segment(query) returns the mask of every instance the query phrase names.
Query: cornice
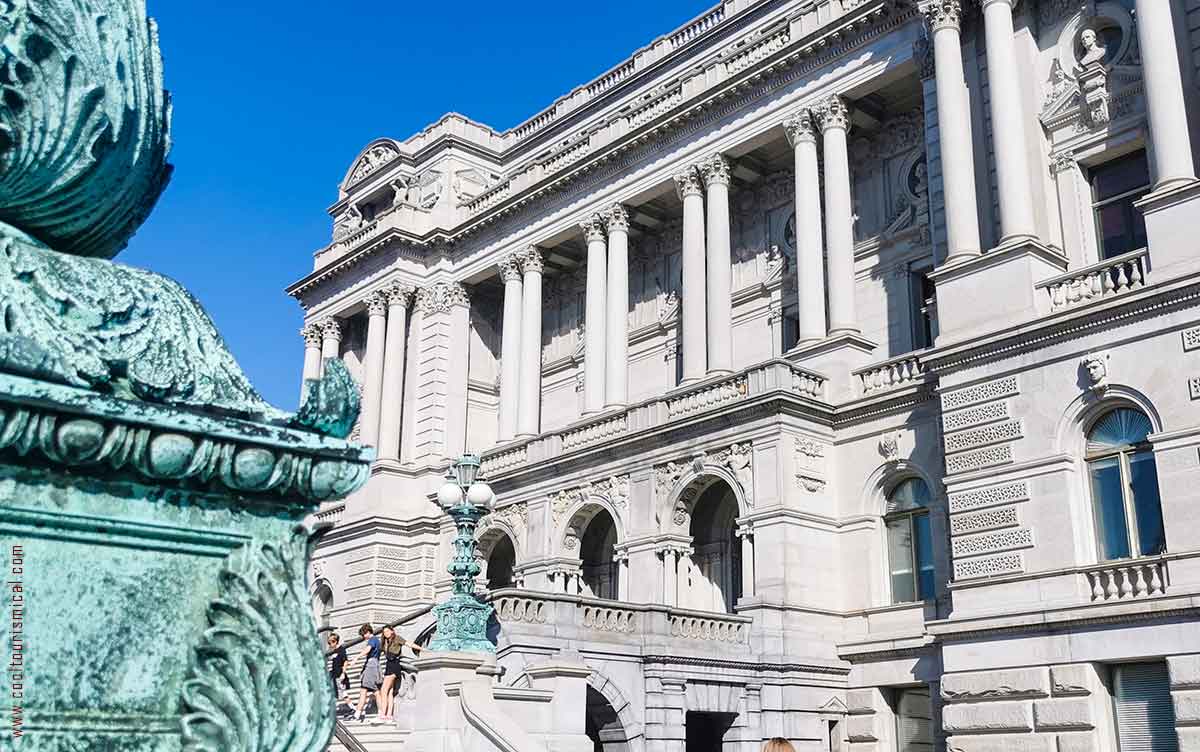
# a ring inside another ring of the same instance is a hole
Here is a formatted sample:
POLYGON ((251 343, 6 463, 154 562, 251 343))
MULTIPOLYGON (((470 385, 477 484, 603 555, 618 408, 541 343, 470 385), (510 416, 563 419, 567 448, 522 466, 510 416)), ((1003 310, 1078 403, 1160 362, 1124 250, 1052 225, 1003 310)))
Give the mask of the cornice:
POLYGON ((737 670, 758 673, 808 673, 841 676, 848 676, 851 668, 817 664, 738 661, 728 659, 660 654, 649 654, 642 657, 643 663, 647 665, 669 665, 737 670))

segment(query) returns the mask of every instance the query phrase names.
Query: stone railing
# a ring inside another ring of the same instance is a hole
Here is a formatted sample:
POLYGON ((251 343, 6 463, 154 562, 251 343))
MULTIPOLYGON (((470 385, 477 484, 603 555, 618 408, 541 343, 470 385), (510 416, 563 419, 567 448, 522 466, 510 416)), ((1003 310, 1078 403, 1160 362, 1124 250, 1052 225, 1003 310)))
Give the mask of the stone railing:
POLYGON ((616 415, 604 417, 591 423, 571 429, 561 433, 563 450, 569 450, 592 444, 626 432, 628 428, 628 415, 623 412, 616 415))
POLYGON ((586 94, 590 98, 598 96, 604 92, 632 75, 636 69, 636 59, 630 59, 616 68, 606 73, 585 87, 586 94))
POLYGON ((578 161, 587 155, 589 151, 589 143, 588 139, 582 139, 561 149, 547 157, 542 163, 544 171, 548 173, 567 166, 578 161))
POLYGON ((726 70, 730 75, 746 69, 784 48, 791 40, 789 27, 785 25, 782 29, 769 32, 761 39, 749 41, 741 48, 733 53, 726 62, 726 70))
POLYGON ((550 626, 555 634, 566 639, 573 639, 572 631, 594 633, 595 639, 603 639, 603 634, 620 635, 628 644, 636 645, 642 642, 658 645, 663 638, 670 638, 679 647, 707 650, 720 649, 721 645, 749 643, 751 617, 668 607, 660 604, 629 603, 556 593, 517 589, 506 589, 493 592, 486 597, 494 606, 503 632, 520 633, 523 624, 535 627, 550 626))
POLYGON ((687 611, 671 610, 668 614, 669 633, 673 637, 716 642, 744 644, 748 642, 749 624, 745 618, 727 615, 687 611))
POLYGON ((668 41, 672 50, 680 48, 713 28, 725 19, 725 7, 723 3, 668 36, 668 41))
POLYGON ((682 102, 683 96, 681 84, 676 85, 652 97, 632 110, 627 116, 628 128, 633 129, 653 120, 662 114, 672 109, 682 102))
POLYGON ((345 508, 345 501, 331 503, 324 505, 316 512, 315 517, 318 522, 328 522, 336 525, 343 519, 345 508))
POLYGON ((895 387, 914 383, 924 380, 925 372, 918 353, 910 353, 854 371, 853 374, 859 385, 861 394, 868 395, 895 387))
POLYGON ((557 107, 544 111, 518 126, 512 132, 512 136, 514 140, 519 141, 536 133, 552 123, 555 119, 557 114, 557 107))
POLYGON ((1132 560, 1124 562, 1109 562, 1085 569, 1082 573, 1086 580, 1093 602, 1131 599, 1165 594, 1168 581, 1166 560, 1154 559, 1152 560, 1132 560))
POLYGON ((1141 249, 1040 282, 1034 287, 1045 290, 1049 298, 1052 311, 1057 311, 1137 289, 1145 285, 1150 271, 1148 249, 1141 249))
POLYGON ((745 374, 738 374, 727 379, 713 383, 708 383, 667 399, 666 404, 669 419, 706 411, 724 404, 744 399, 748 394, 748 386, 745 374))
POLYGON ((825 399, 827 378, 821 374, 801 368, 783 360, 771 360, 726 377, 702 382, 683 390, 636 404, 624 409, 574 423, 556 431, 545 433, 518 446, 507 444, 483 452, 481 471, 488 478, 532 464, 541 464, 565 453, 628 434, 662 426, 672 422, 734 407, 740 402, 765 395, 785 395, 820 401, 825 399))

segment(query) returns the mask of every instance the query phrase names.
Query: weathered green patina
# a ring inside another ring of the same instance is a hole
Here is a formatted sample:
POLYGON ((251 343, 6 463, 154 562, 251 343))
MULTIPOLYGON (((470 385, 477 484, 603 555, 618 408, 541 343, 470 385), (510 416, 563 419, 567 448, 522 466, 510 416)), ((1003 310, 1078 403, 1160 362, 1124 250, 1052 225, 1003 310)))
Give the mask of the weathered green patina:
POLYGON ((140 0, 0 0, 0 558, 6 583, 0 625, 6 675, 0 690, 0 749, 106 751, 177 750, 315 752, 324 748, 332 728, 332 698, 308 603, 306 567, 313 531, 303 522, 320 502, 345 496, 366 482, 370 456, 345 440, 359 412, 357 392, 341 362, 328 361, 323 379, 307 383, 301 410, 292 416, 269 405, 254 390, 197 301, 171 279, 111 262, 149 213, 168 181, 170 102, 164 90, 156 30, 140 0), (9 719, 8 697, 19 683, 20 737, 9 719))

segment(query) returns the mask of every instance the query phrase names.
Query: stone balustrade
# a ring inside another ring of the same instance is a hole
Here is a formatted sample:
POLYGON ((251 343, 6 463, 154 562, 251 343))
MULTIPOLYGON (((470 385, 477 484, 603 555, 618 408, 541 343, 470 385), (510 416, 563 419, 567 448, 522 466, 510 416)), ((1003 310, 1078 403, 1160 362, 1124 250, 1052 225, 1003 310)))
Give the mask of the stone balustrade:
POLYGON ((627 121, 629 129, 635 129, 648 122, 652 121, 664 113, 676 107, 684 99, 681 85, 678 84, 648 99, 627 114, 627 121))
POLYGON ((555 634, 570 638, 572 630, 582 634, 590 633, 597 639, 603 639, 602 634, 620 635, 627 644, 636 644, 641 640, 656 644, 665 637, 677 642, 680 648, 719 649, 717 645, 748 644, 752 618, 745 616, 680 609, 657 604, 629 603, 556 593, 514 589, 494 591, 487 597, 495 608, 502 632, 519 633, 524 625, 553 627, 555 634))
POLYGON ((743 46, 732 53, 726 62, 726 70, 728 74, 734 74, 750 67, 781 50, 791 41, 790 26, 785 26, 781 29, 767 32, 760 39, 747 41, 743 46))
POLYGON ((1082 574, 1085 578, 1093 602, 1123 600, 1165 594, 1168 580, 1166 560, 1155 559, 1153 560, 1134 560, 1122 562, 1109 562, 1082 570, 1082 574))
POLYGON ((1100 263, 1081 268, 1039 283, 1035 287, 1045 290, 1050 300, 1051 311, 1059 311, 1096 300, 1121 294, 1145 286, 1150 269, 1148 249, 1141 249, 1106 260, 1100 263))
POLYGON ((633 405, 625 409, 588 418, 556 431, 543 434, 520 445, 504 444, 483 453, 481 471, 487 477, 493 478, 534 463, 543 463, 560 455, 641 430, 655 428, 680 420, 735 407, 740 402, 764 395, 785 395, 823 401, 825 397, 827 378, 819 373, 801 368, 783 360, 771 360, 724 378, 702 382, 688 389, 633 405))
POLYGON ((720 24, 725 18, 725 7, 723 3, 704 14, 668 36, 668 42, 672 50, 680 48, 720 24))
POLYGON ((629 59, 587 85, 584 90, 589 98, 596 97, 632 75, 636 70, 636 59, 629 59))
POLYGON ((896 387, 920 382, 926 377, 919 353, 910 353, 852 372, 863 395, 869 395, 896 387))
POLYGON ((628 420, 626 412, 615 415, 606 416, 585 425, 562 432, 562 445, 564 450, 569 450, 596 443, 627 432, 628 428, 628 420))
POLYGON ((322 506, 315 515, 318 522, 335 524, 340 523, 344 515, 345 507, 345 502, 334 502, 322 505, 322 506))

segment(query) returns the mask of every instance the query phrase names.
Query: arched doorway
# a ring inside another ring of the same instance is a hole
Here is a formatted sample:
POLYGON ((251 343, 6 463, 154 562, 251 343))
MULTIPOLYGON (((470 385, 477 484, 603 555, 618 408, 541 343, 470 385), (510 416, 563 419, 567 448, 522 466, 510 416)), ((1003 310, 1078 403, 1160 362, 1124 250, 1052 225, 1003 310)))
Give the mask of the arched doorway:
POLYGON ((589 685, 586 694, 586 710, 585 731, 592 743, 594 752, 626 752, 629 748, 626 732, 620 721, 617 713, 609 701, 601 692, 589 685))
POLYGON ((506 535, 501 535, 492 546, 486 558, 487 588, 493 591, 514 586, 514 571, 516 560, 515 548, 511 539, 506 535))
POLYGON ((600 509, 589 521, 580 540, 581 578, 583 594, 591 597, 616 600, 619 592, 617 562, 613 559, 617 540, 617 528, 611 515, 606 509, 600 509))
POLYGON ((692 566, 688 570, 688 597, 685 605, 700 610, 733 613, 738 599, 742 593, 741 545, 737 535, 736 521, 739 511, 737 500, 732 488, 724 480, 719 480, 703 491, 693 506, 689 531, 693 540, 692 566))
POLYGON ((312 608, 319 632, 331 629, 331 614, 333 606, 333 591, 328 581, 321 579, 315 584, 312 595, 312 608))

